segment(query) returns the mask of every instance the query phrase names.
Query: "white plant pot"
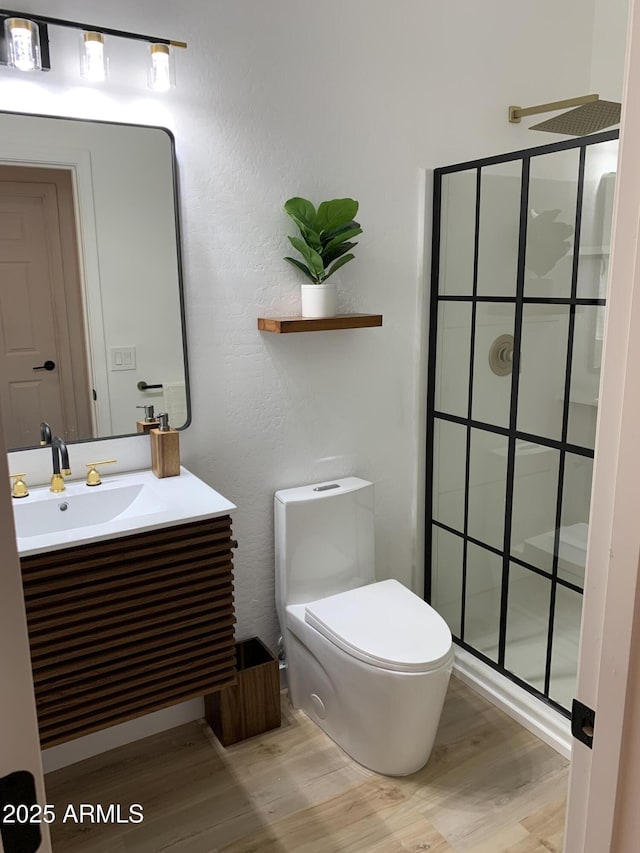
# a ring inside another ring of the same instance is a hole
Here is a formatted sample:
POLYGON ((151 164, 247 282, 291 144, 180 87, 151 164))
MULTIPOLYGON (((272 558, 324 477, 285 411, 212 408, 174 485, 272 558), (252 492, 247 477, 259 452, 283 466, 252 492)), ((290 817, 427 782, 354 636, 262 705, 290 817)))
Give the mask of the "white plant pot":
POLYGON ((337 296, 337 288, 335 283, 326 283, 322 284, 301 284, 301 295, 302 317, 307 318, 326 318, 336 316, 337 296))

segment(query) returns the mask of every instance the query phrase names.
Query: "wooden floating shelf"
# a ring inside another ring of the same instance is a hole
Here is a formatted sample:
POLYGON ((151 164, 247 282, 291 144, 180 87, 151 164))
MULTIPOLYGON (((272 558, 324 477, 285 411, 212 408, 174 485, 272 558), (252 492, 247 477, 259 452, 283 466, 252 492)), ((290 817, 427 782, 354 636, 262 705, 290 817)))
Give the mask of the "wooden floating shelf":
POLYGON ((295 317, 273 318, 258 318, 258 330, 280 334, 300 332, 306 332, 374 327, 382 326, 382 314, 343 314, 328 318, 311 318, 295 317))

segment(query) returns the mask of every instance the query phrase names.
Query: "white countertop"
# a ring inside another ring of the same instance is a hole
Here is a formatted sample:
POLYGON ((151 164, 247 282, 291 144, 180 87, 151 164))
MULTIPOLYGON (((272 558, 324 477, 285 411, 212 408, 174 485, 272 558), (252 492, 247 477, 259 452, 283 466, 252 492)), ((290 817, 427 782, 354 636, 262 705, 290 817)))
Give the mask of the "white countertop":
POLYGON ((181 467, 181 475, 159 479, 149 470, 108 475, 106 471, 101 486, 88 487, 84 481, 67 482, 65 491, 53 494, 46 485, 32 489, 26 498, 13 499, 14 516, 16 523, 18 550, 21 557, 185 523, 226 515, 237 507, 186 469, 181 467))

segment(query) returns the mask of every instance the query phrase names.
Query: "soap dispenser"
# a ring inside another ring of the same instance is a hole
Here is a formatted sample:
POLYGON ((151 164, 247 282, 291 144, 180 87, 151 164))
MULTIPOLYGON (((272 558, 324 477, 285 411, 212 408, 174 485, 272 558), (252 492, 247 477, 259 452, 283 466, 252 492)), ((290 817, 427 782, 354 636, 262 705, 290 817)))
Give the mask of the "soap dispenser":
POLYGON ((160 413, 157 417, 159 424, 158 428, 152 428, 149 433, 151 446, 151 454, 152 470, 156 477, 162 478, 180 475, 180 459, 179 432, 168 425, 168 413, 160 413))
POLYGON ((135 408, 144 409, 144 420, 137 420, 137 432, 147 434, 151 431, 150 430, 159 426, 159 421, 154 415, 154 407, 152 404, 137 406, 135 408))

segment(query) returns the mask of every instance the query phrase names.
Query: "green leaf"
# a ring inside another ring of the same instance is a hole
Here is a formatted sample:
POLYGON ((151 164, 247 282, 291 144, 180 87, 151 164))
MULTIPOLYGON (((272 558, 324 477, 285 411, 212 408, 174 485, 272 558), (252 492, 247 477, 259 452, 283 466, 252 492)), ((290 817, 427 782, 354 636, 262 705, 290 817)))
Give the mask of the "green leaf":
POLYGON ((332 229, 353 219, 358 211, 359 203, 353 199, 349 198, 335 199, 323 202, 319 205, 315 220, 317 229, 321 232, 332 229))
POLYGON ((359 227, 355 227, 340 233, 327 243, 324 246, 324 250, 323 255, 327 251, 356 236, 362 233, 362 229, 359 227))
POLYGON ((360 223, 353 220, 322 233, 322 239, 325 244, 335 237, 355 228, 360 228, 360 223))
POLYGON ((322 280, 325 280, 340 268, 355 257, 353 254, 347 254, 337 260, 331 267, 323 278, 322 280))
POLYGON ((309 200, 298 197, 294 197, 287 200, 284 205, 284 210, 302 230, 304 229, 315 230, 316 226, 316 211, 314 206, 309 200))
POLYGON ((320 277, 324 274, 324 264, 322 258, 319 253, 301 239, 296 237, 289 236, 289 240, 294 247, 303 255, 313 273, 320 277))
POLYGON ((315 231, 307 228, 301 229, 301 233, 304 240, 314 249, 319 252, 322 248, 322 243, 319 234, 315 231))
POLYGON ((326 268, 330 263, 343 255, 355 247, 358 243, 350 242, 346 242, 323 252, 322 257, 326 268))
POLYGON ((314 283, 318 283, 318 279, 313 275, 307 266, 298 260, 290 257, 286 257, 283 259, 296 267, 300 270, 314 283))

